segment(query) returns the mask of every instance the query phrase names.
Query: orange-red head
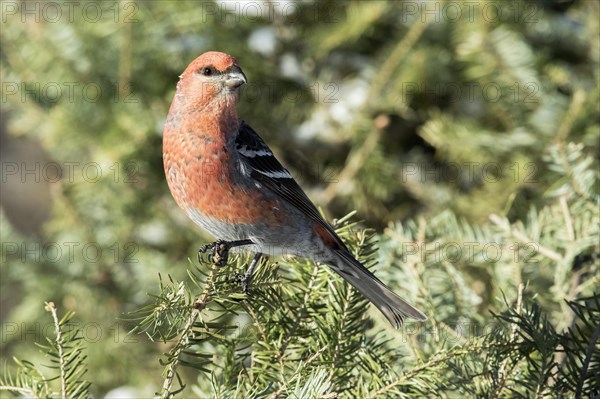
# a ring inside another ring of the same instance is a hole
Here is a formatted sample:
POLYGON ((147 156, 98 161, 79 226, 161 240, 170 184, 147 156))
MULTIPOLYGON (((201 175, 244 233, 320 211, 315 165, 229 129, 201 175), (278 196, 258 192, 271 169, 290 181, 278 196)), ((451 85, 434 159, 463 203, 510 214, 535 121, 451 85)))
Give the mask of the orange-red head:
POLYGON ((177 86, 177 97, 183 96, 186 103, 193 103, 197 106, 207 105, 215 100, 237 100, 239 92, 239 87, 244 84, 247 80, 239 65, 238 61, 233 57, 225 53, 210 51, 201 55, 191 62, 180 77, 180 80, 177 86))

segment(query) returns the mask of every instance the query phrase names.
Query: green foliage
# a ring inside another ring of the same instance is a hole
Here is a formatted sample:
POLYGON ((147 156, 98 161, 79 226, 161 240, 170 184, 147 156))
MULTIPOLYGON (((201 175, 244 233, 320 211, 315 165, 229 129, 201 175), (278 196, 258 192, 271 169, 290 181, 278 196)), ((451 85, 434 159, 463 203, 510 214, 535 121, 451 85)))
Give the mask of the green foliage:
POLYGON ((568 303, 577 316, 574 321, 575 328, 565 333, 558 333, 550 323, 536 302, 517 303, 516 307, 508 309, 495 317, 499 324, 483 341, 480 350, 461 354, 452 357, 449 367, 454 374, 450 380, 454 383, 461 386, 463 395, 477 397, 507 397, 528 398, 533 395, 537 397, 593 397, 598 394, 599 380, 594 370, 598 368, 598 357, 596 348, 600 345, 598 340, 600 332, 599 293, 595 296, 568 303))
POLYGON ((591 164, 578 145, 549 150, 549 161, 567 160, 560 172, 577 169, 571 180, 558 179, 573 192, 572 185, 582 188, 581 195, 556 198, 555 191, 548 191, 549 205, 538 212, 532 210, 526 223, 510 223, 496 216, 484 228, 472 226, 447 212, 430 221, 390 227, 379 251, 375 250, 373 239, 344 218, 338 222, 340 235, 351 244, 355 254, 368 266, 379 257, 387 271, 395 270, 393 275, 383 275, 413 297, 425 295, 434 332, 408 326, 400 336, 402 340, 388 338, 371 329, 365 313, 367 303, 328 270, 300 260, 261 263, 248 298, 240 293, 234 275, 249 259, 239 258, 224 269, 213 266, 208 276, 190 273, 192 291, 173 281, 162 287, 155 306, 148 308, 140 327, 157 332, 167 319, 170 333, 160 337, 177 341, 166 357, 166 379, 176 379, 176 364, 188 365, 200 371, 199 383, 192 389, 201 396, 234 397, 260 395, 299 397, 405 397, 442 392, 481 397, 528 397, 532 392, 539 396, 591 396, 598 391, 597 379, 600 314, 600 293, 593 293, 599 265, 596 257, 589 257, 584 265, 560 274, 561 264, 571 265, 587 253, 598 253, 597 173, 590 173, 591 164), (546 284, 543 269, 554 269, 554 287, 571 287, 572 293, 553 289, 553 295, 542 295, 548 309, 563 307, 553 311, 554 323, 533 298, 546 284), (494 281, 494 290, 476 293, 467 282, 472 268, 491 275, 483 280, 494 281), (474 251, 450 264, 446 246, 458 237, 474 251), (482 302, 492 309, 500 305, 501 312, 491 318, 481 314, 482 302), (484 242, 511 252, 503 256, 484 251, 484 242), (517 298, 516 304, 495 304, 507 293, 517 298), (418 254, 413 250, 418 242, 435 244, 418 254), (204 291, 194 303, 190 298, 202 286, 204 291), (574 232, 569 242, 557 231, 574 232), (407 264, 403 270, 387 262, 407 264), (198 309, 206 309, 206 318, 200 315, 198 309), (580 298, 564 303, 564 297, 580 298), (554 324, 567 324, 557 330, 554 324), (522 246, 532 244, 533 250, 522 246))
POLYGON ((86 362, 86 357, 83 353, 84 343, 80 329, 76 328, 71 321, 74 313, 68 313, 59 320, 54 303, 46 303, 45 310, 51 313, 55 329, 53 337, 46 337, 47 344, 39 346, 50 359, 51 365, 45 366, 53 370, 54 376, 50 377, 44 376, 41 368, 27 361, 13 359, 17 367, 16 376, 11 376, 9 372, 5 372, 5 379, 0 380, 0 391, 7 391, 24 396, 32 396, 38 398, 88 398, 90 383, 82 378, 87 373, 86 362))
POLYGON ((257 2, 74 2, 71 15, 67 3, 2 1, 0 155, 2 163, 0 297, 2 384, 21 388, 2 391, 2 395, 61 396, 59 369, 45 370, 46 357, 35 346, 55 330, 40 305, 51 300, 73 317, 63 323, 62 343, 49 342, 53 354, 62 346, 72 374, 62 373, 85 385, 66 385, 70 397, 80 392, 99 397, 119 387, 134 387, 136 396, 170 395, 227 398, 332 397, 582 397, 598 395, 599 186, 598 181, 600 7, 596 1, 480 1, 476 2, 358 1, 271 2, 261 15, 255 15, 257 2), (368 303, 324 267, 299 259, 263 259, 246 295, 242 293, 238 277, 250 260, 240 255, 223 268, 187 261, 209 237, 200 236, 171 199, 162 169, 160 132, 180 73, 198 54, 214 48, 237 56, 249 80, 241 95, 240 114, 261 134, 326 215, 355 215, 335 222, 346 243, 385 283, 429 314, 427 323, 407 323, 400 332, 392 329, 368 303), (268 42, 260 32, 275 42, 271 50, 255 46, 268 42), (54 6, 62 7, 60 17, 52 21, 54 6))

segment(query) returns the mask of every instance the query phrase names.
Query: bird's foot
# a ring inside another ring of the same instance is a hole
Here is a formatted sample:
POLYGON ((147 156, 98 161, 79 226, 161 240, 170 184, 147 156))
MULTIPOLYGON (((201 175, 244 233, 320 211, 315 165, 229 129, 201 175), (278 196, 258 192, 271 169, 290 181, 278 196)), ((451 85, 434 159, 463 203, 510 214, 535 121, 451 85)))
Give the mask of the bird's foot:
POLYGON ((208 244, 206 244, 199 248, 198 253, 198 258, 200 262, 201 254, 208 252, 208 260, 218 266, 221 267, 227 264, 229 253, 230 246, 228 242, 223 240, 218 240, 208 244))
POLYGON ((241 283, 242 288, 242 292, 247 295, 248 293, 248 286, 252 278, 254 270, 260 259, 263 253, 256 253, 248 268, 244 274, 240 274, 236 275, 236 279, 241 283))
POLYGON ((206 244, 199 248, 198 253, 198 259, 201 263, 201 254, 208 252, 208 257, 209 261, 220 267, 221 267, 227 264, 230 249, 239 246, 248 245, 252 244, 252 240, 244 240, 232 241, 218 240, 211 243, 206 244))
POLYGON ((236 280, 241 284, 242 292, 243 294, 248 295, 249 291, 249 287, 251 280, 253 276, 251 272, 246 271, 244 274, 237 274, 236 276, 236 280))

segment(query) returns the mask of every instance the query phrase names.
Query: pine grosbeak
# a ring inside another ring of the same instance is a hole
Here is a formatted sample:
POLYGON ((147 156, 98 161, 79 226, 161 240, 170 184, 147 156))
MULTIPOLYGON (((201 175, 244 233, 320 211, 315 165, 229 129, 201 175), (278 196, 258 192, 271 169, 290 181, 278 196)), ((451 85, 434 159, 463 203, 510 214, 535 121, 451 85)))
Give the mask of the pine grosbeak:
POLYGON ((333 229, 321 216, 317 209, 285 168, 280 164, 266 144, 250 126, 238 117, 236 106, 239 99, 239 89, 247 80, 235 57, 219 52, 206 52, 193 61, 182 74, 164 127, 163 148, 164 165, 167 181, 176 202, 196 224, 219 239, 212 247, 213 253, 222 254, 235 247, 249 246, 256 254, 249 268, 250 273, 263 253, 274 255, 292 254, 325 263, 375 305, 396 328, 400 327, 405 316, 424 321, 426 316, 390 290, 352 255, 333 229))

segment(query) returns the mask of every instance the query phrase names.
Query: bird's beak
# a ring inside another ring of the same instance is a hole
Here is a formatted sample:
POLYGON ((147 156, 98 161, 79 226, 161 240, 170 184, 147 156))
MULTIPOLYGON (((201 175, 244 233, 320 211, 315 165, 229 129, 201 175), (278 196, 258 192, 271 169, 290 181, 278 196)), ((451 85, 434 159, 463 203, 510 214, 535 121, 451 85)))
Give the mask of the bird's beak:
POLYGON ((247 78, 239 67, 234 67, 226 74, 225 81, 225 86, 229 89, 235 89, 239 87, 247 82, 247 78))

